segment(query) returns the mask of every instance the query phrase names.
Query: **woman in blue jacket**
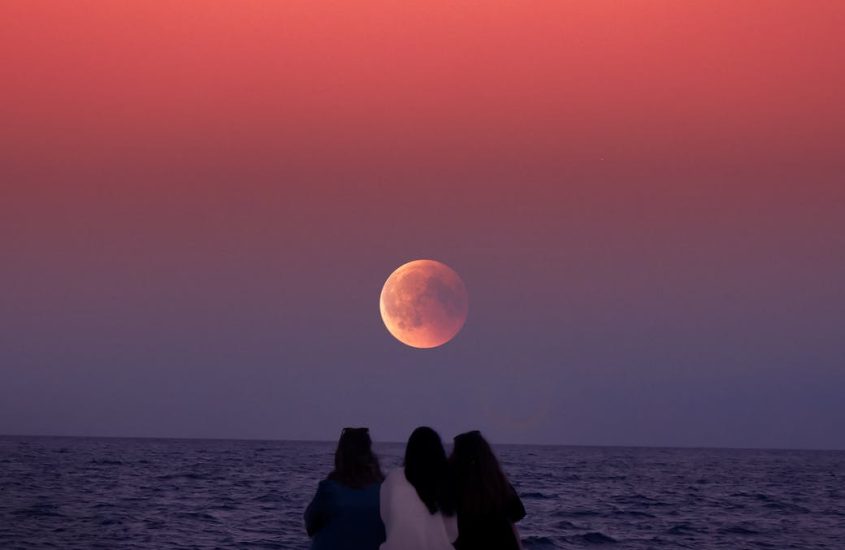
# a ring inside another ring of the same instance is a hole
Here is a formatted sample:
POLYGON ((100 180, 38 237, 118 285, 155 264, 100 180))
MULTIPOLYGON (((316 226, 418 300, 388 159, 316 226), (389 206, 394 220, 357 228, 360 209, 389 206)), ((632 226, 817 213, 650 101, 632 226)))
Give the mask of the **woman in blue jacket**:
POLYGON ((377 457, 372 450, 372 444, 367 428, 345 428, 342 432, 335 454, 335 468, 326 479, 320 482, 316 494, 306 510, 304 516, 307 533, 312 539, 311 550, 377 550, 385 538, 385 530, 380 515, 379 505, 380 487, 384 478, 377 457))

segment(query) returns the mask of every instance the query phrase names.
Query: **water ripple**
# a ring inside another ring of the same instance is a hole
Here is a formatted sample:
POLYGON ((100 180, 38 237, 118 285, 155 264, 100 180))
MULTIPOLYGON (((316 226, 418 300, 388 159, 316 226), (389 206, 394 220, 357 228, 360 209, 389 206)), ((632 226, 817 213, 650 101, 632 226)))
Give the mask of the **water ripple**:
MULTIPOLYGON (((308 545, 301 516, 319 481, 331 468, 333 446, 327 443, 0 437, 0 548, 120 548, 129 550, 166 548, 221 549, 256 548, 306 550, 308 545)), ((526 550, 611 547, 630 549, 671 548, 717 549, 786 548, 840 549, 845 536, 845 494, 841 482, 845 477, 845 452, 646 449, 525 446, 499 446, 498 451, 509 476, 522 497, 529 515, 518 525, 526 550)), ((402 445, 379 445, 386 470, 399 464, 402 445)))

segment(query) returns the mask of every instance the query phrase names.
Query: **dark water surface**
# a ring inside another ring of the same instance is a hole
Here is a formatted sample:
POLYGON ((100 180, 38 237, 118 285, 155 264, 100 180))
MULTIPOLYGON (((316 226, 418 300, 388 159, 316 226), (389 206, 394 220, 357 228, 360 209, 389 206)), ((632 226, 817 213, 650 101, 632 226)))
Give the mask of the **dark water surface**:
MULTIPOLYGON (((332 443, 249 441, 0 437, 0 549, 58 548, 146 548, 278 548, 304 550, 309 546, 300 517, 318 482, 330 470, 332 443)), ((732 548, 845 548, 845 452, 500 446, 496 448, 529 513, 520 526, 526 549, 589 548, 607 545, 616 548, 732 548)), ((379 445, 386 470, 398 463, 402 445, 379 445)))

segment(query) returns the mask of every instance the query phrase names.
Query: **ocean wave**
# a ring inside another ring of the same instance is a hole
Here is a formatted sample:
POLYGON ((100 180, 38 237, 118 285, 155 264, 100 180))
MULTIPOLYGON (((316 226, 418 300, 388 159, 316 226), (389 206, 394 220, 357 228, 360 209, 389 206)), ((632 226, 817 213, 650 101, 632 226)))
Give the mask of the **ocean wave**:
POLYGON ((554 540, 545 536, 528 536, 521 539, 524 547, 527 549, 554 549, 558 547, 554 540))
POLYGON ((726 534, 747 536, 752 535, 756 535, 760 532, 751 528, 737 525, 732 526, 726 527, 719 529, 719 533, 726 534))
POLYGON ((540 492, 525 492, 518 495, 524 499, 529 499, 552 500, 557 499, 559 495, 553 494, 548 494, 540 492))
MULTIPOLYGON (((181 548, 236 550, 243 548, 307 550, 309 546, 301 516, 319 482, 332 467, 333 443, 194 441, 168 441, 28 438, 24 446, 15 438, 0 438, 0 548, 113 548, 146 550, 181 548)), ((499 449, 507 475, 521 494, 528 514, 518 525, 526 550, 542 550, 612 546, 634 550, 692 548, 700 550, 727 548, 841 548, 845 535, 845 493, 836 483, 845 477, 845 453, 818 452, 795 454, 772 452, 628 449, 507 446, 499 449), (786 483, 780 473, 792 471, 786 483)), ((385 469, 402 462, 402 445, 377 445, 385 469)))
POLYGON ((611 544, 619 542, 614 538, 600 532, 589 532, 577 536, 577 539, 589 544, 611 544))
POLYGON ((575 518, 584 517, 592 517, 601 516, 602 514, 595 510, 576 509, 574 510, 558 510, 553 512, 552 515, 556 517, 571 517, 575 518))

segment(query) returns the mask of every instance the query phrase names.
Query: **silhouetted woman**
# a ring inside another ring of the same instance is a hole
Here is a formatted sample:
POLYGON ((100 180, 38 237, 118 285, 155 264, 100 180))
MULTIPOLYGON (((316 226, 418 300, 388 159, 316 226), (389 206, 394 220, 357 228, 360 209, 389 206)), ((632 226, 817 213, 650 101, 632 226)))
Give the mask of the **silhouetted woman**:
POLYGON ((450 463, 455 485, 455 497, 458 521, 459 536, 455 544, 456 550, 518 550, 520 546, 514 524, 525 516, 525 509, 518 495, 505 476, 489 444, 477 430, 455 436, 450 463))
POLYGON ((386 530, 386 540, 380 550, 453 550, 452 543, 458 535, 451 488, 449 482, 447 457, 439 435, 429 427, 419 427, 412 433, 407 444, 403 467, 393 470, 387 477, 381 488, 381 514, 386 530))
POLYGON ((380 518, 379 507, 379 489, 384 478, 377 457, 372 450, 372 444, 367 428, 345 428, 341 434, 335 454, 335 468, 326 479, 320 482, 315 496, 305 511, 304 517, 307 533, 312 539, 311 550, 377 550, 385 538, 384 526, 380 518))

